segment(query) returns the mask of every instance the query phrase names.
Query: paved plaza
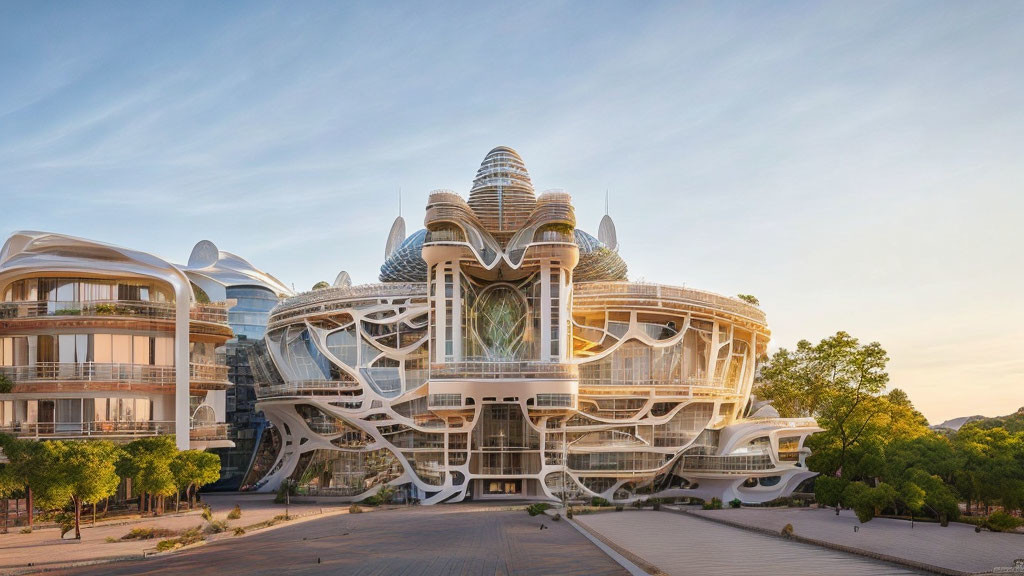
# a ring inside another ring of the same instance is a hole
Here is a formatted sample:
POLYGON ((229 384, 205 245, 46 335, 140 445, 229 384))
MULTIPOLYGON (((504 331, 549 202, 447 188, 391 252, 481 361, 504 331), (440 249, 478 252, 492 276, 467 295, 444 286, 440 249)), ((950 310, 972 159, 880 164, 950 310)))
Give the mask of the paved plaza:
MULTIPOLYGON (((120 518, 90 526, 88 514, 83 515, 82 541, 75 541, 70 533, 62 540, 56 527, 38 528, 30 534, 23 534, 12 528, 9 534, 0 535, 0 574, 23 573, 29 570, 30 563, 39 570, 71 563, 130 557, 142 557, 144 551, 155 547, 159 540, 119 540, 133 528, 158 527, 178 531, 205 524, 198 510, 180 514, 168 513, 158 518, 146 517, 120 518), (107 543, 106 538, 118 540, 114 543, 107 543)), ((228 521, 231 528, 250 526, 271 519, 284 512, 284 506, 272 504, 273 495, 209 494, 204 496, 204 503, 210 506, 216 520, 224 520, 234 505, 238 504, 242 510, 242 518, 228 521)), ((289 513, 301 523, 306 518, 323 515, 347 513, 348 504, 326 501, 322 503, 298 503, 290 507, 289 513)), ((230 532, 212 536, 216 538, 236 538, 230 532)))
POLYGON ((191 576, 235 574, 258 575, 300 574, 393 575, 537 575, 620 576, 628 573, 603 552, 565 522, 555 522, 545 516, 531 517, 521 509, 513 511, 463 505, 449 505, 331 516, 244 537, 216 542, 172 555, 143 560, 79 568, 55 573, 98 576, 147 574, 172 575, 187 574, 191 576))
POLYGON ((723 574, 770 576, 818 576, 826 574, 841 574, 845 576, 892 576, 918 573, 887 563, 742 530, 671 512, 625 511, 575 517, 587 529, 655 566, 668 576, 700 576, 710 574, 723 574))
POLYGON ((694 513, 749 526, 777 531, 788 523, 793 524, 795 535, 884 555, 896 557, 966 573, 985 572, 994 568, 1012 566, 1015 559, 1024 558, 1024 534, 983 532, 977 534, 973 526, 955 522, 944 528, 935 523, 915 523, 913 529, 908 521, 883 518, 876 518, 864 524, 859 523, 852 511, 844 510, 838 518, 833 510, 800 508, 786 509, 743 508, 712 511, 695 511, 694 513), (854 526, 860 527, 855 533, 854 526))
MULTIPOLYGON (((403 507, 348 515, 347 506, 293 505, 292 514, 308 514, 306 518, 244 536, 218 535, 210 542, 174 554, 58 570, 47 573, 75 575, 186 574, 192 576, 237 574, 470 575, 624 575, 628 572, 565 521, 557 522, 546 516, 530 517, 518 506, 464 504, 429 507, 403 507)), ((672 576, 715 574, 884 576, 922 573, 887 562, 802 542, 791 541, 719 523, 723 521, 776 532, 789 522, 798 536, 967 573, 985 572, 1024 556, 1024 534, 975 533, 972 526, 953 523, 949 528, 919 523, 912 529, 907 521, 877 519, 862 525, 847 511, 838 517, 830 510, 794 509, 743 509, 735 510, 672 512, 630 511, 577 515, 576 521, 591 534, 648 569, 672 576)), ((156 541, 106 544, 105 536, 119 537, 135 526, 154 525, 153 518, 131 523, 85 529, 83 542, 57 541, 53 530, 39 530, 30 535, 10 534, 0 538, 0 573, 30 573, 25 564, 33 561, 36 569, 53 569, 72 561, 140 555, 142 548, 152 548, 156 541)), ((245 526, 283 511, 265 498, 242 499, 243 519, 232 524, 245 526)), ((158 519, 161 527, 189 527, 202 521, 194 514, 158 519)), ((211 497, 218 519, 223 516, 240 496, 211 497)))

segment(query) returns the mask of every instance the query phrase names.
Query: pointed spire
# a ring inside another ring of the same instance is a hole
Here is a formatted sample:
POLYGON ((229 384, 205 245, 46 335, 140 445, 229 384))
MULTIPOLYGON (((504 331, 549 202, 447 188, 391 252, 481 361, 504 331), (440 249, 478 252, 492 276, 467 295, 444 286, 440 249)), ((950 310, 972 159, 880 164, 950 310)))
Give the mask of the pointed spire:
POLYGON ((610 194, 606 188, 605 209, 605 214, 599 225, 598 232, 598 239, 613 251, 617 251, 618 247, 617 232, 613 221, 610 216, 609 203, 610 194))

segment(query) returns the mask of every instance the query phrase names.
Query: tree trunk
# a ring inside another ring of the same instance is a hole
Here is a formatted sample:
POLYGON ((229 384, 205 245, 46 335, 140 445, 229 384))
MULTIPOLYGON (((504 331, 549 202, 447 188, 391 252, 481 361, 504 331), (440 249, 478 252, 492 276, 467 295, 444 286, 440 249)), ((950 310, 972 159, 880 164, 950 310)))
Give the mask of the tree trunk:
POLYGON ((33 494, 31 486, 26 486, 27 500, 28 526, 30 530, 33 528, 33 494))
POLYGON ((81 507, 82 503, 80 497, 74 497, 73 499, 75 510, 75 540, 81 540, 80 526, 81 512, 81 507))
POLYGON ((95 503, 92 503, 92 526, 95 527, 96 519, 96 513, 97 503, 93 502, 95 503))
POLYGON ((4 527, 3 532, 5 535, 8 531, 8 527, 9 505, 9 499, 5 498, 4 501, 4 527))
POLYGON ((181 512, 180 511, 180 491, 175 493, 175 513, 181 512))

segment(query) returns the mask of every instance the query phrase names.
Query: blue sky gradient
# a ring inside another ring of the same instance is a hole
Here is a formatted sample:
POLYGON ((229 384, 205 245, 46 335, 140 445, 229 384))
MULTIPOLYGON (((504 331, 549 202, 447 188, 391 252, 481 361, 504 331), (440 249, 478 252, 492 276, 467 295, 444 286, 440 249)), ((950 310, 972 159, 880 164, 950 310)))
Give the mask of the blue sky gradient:
POLYGON ((0 235, 27 228, 60 232, 142 249, 182 263, 197 240, 209 239, 301 289, 348 269, 356 282, 375 282, 400 188, 410 232, 420 227, 428 191, 448 187, 465 195, 483 154, 496 145, 511 145, 523 155, 538 191, 559 186, 574 195, 579 226, 595 233, 607 190, 631 278, 758 296, 769 316, 776 347, 845 330, 866 341, 878 340, 890 351, 892 384, 905 389, 932 422, 967 414, 1006 414, 1024 405, 1024 224, 1024 2, 706 3, 547 2, 422 4, 418 3, 0 2, 0 235))

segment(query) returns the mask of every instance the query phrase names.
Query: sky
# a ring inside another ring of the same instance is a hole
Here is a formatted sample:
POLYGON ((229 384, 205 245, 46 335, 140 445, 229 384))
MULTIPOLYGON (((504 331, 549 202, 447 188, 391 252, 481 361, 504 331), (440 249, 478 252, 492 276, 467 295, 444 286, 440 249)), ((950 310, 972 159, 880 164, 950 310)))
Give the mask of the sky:
POLYGON ((356 283, 375 282, 400 193, 409 233, 421 227, 428 191, 448 187, 466 196, 479 163, 490 148, 504 144, 520 151, 538 191, 560 187, 573 195, 579 227, 596 234, 606 191, 631 279, 758 296, 773 330, 772 350, 846 331, 865 342, 879 341, 890 355, 891 386, 902 388, 932 423, 961 415, 1005 415, 1024 405, 1024 36, 1024 2, 642 3, 624 2, 404 3, 14 2, 0 3, 0 235, 23 229, 51 231, 122 245, 185 263, 194 243, 206 238, 302 290, 345 269, 356 283))

